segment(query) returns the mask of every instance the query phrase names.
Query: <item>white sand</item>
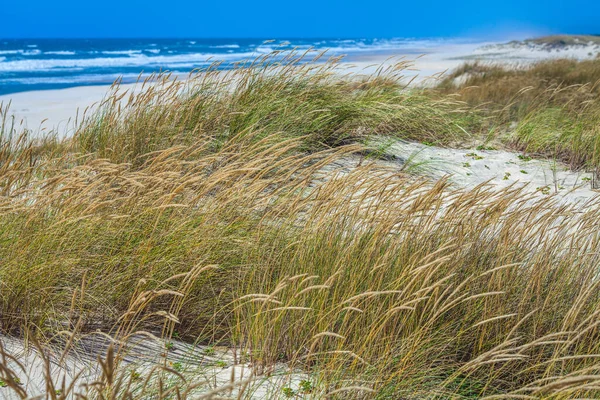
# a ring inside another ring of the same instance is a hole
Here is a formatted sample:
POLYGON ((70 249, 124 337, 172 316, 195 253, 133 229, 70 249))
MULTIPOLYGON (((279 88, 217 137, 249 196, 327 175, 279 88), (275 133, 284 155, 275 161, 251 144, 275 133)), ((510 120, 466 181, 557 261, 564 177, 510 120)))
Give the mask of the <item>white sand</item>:
POLYGON ((407 165, 407 169, 437 180, 447 176, 454 187, 471 189, 486 182, 500 189, 511 185, 524 186, 526 191, 539 193, 540 196, 556 195, 566 202, 581 203, 597 196, 599 192, 591 189, 592 174, 584 171, 574 171, 560 161, 531 159, 519 153, 498 150, 456 149, 444 148, 411 142, 393 141, 386 150, 387 154, 396 157, 398 164, 407 165))
MULTIPOLYGON (((219 393, 219 398, 238 398, 241 388, 245 388, 243 398, 261 399, 266 398, 286 398, 280 388, 289 387, 296 391, 300 390, 300 381, 311 379, 306 373, 291 369, 287 365, 279 363, 269 370, 257 370, 246 360, 240 360, 240 355, 235 356, 231 349, 220 347, 210 347, 185 343, 177 340, 169 341, 174 347, 167 351, 165 340, 135 334, 129 340, 127 349, 119 353, 126 380, 134 372, 144 378, 157 366, 165 366, 176 371, 186 378, 187 383, 199 385, 190 395, 195 396, 234 384, 231 389, 219 393)), ((76 393, 86 394, 86 390, 84 386, 98 379, 102 374, 96 361, 98 356, 105 359, 108 343, 104 336, 97 335, 85 338, 80 342, 75 341, 71 352, 61 360, 62 354, 48 350, 46 356, 50 362, 50 372, 56 389, 60 391, 64 378, 65 388, 73 383, 76 393)), ((4 337, 0 337, 0 342, 4 350, 17 361, 9 360, 8 365, 15 373, 22 387, 29 396, 44 396, 47 390, 45 376, 47 364, 37 351, 31 348, 26 348, 21 340, 4 337)), ((18 395, 9 388, 0 388, 0 399, 20 399, 18 395)), ((178 381, 174 374, 166 374, 162 376, 172 384, 178 381)), ((134 381, 134 385, 139 385, 142 381, 134 381)))
POLYGON ((443 72, 452 70, 473 57, 482 46, 493 46, 493 43, 472 43, 462 44, 452 43, 434 47, 419 49, 422 52, 407 54, 398 53, 391 51, 384 51, 359 55, 351 55, 345 59, 349 66, 354 70, 363 71, 368 75, 376 71, 380 64, 384 63, 389 65, 399 61, 409 61, 413 66, 402 73, 409 78, 418 76, 420 81, 438 75, 443 72))
MULTIPOLYGON (((32 131, 41 134, 53 131, 59 135, 64 136, 72 134, 76 121, 80 121, 83 116, 91 113, 103 99, 111 86, 102 85, 100 86, 84 86, 65 89, 23 92, 0 96, 0 104, 9 105, 10 114, 14 119, 15 125, 32 131)), ((131 89, 136 85, 122 85, 123 90, 131 89)))

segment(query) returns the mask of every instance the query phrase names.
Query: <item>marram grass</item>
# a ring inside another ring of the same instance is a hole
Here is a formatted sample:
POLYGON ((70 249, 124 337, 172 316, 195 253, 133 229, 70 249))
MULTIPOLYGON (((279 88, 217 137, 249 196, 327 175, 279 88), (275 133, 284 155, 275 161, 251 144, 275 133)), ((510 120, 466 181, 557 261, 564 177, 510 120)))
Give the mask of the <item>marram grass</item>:
POLYGON ((598 158, 600 115, 600 58, 582 61, 570 60, 547 60, 528 65, 520 65, 509 67, 483 63, 466 64, 450 74, 440 82, 434 91, 445 95, 452 94, 457 101, 464 101, 478 113, 478 118, 469 126, 488 140, 496 140, 511 148, 538 156, 559 159, 567 163, 573 168, 597 169, 600 162, 598 158))
MULTIPOLYGON (((65 351, 86 333, 97 330, 121 340, 140 332, 232 348, 249 359, 256 371, 267 371, 278 362, 311 375, 310 390, 300 393, 282 386, 272 397, 364 399, 477 398, 594 398, 600 396, 600 294, 598 277, 600 209, 596 200, 582 206, 562 205, 552 196, 540 199, 515 186, 500 190, 484 185, 468 190, 453 190, 446 181, 429 182, 365 159, 363 139, 377 134, 442 143, 465 140, 460 105, 448 100, 432 100, 426 91, 408 90, 391 84, 397 72, 368 81, 330 74, 331 65, 299 67, 293 62, 201 74, 185 85, 162 80, 149 92, 130 99, 112 97, 67 141, 3 141, 0 157, 0 324, 3 334, 23 337, 43 350, 47 344, 64 343, 65 351)), ((159 366, 135 377, 126 369, 118 350, 111 346, 98 363, 100 373, 94 385, 69 388, 54 380, 47 360, 47 398, 222 398, 232 392, 229 386, 198 393, 200 376, 180 376, 174 366, 159 366)), ((24 398, 31 394, 18 383, 6 357, 0 366, 3 389, 24 398)), ((234 381, 241 399, 251 395, 244 381, 234 381)))

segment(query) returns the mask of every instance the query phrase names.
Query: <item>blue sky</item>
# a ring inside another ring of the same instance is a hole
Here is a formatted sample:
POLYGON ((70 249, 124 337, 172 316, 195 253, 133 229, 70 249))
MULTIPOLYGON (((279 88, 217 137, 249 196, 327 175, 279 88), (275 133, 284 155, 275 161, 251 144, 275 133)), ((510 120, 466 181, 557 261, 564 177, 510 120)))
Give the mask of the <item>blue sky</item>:
POLYGON ((462 1, 414 0, 408 1, 394 0, 330 1, 325 0, 285 1, 196 0, 102 0, 98 1, 74 0, 2 0, 0 7, 0 37, 40 38, 45 37, 239 37, 268 38, 321 37, 445 37, 459 36, 514 37, 551 33, 600 33, 600 0, 494 0, 462 1))

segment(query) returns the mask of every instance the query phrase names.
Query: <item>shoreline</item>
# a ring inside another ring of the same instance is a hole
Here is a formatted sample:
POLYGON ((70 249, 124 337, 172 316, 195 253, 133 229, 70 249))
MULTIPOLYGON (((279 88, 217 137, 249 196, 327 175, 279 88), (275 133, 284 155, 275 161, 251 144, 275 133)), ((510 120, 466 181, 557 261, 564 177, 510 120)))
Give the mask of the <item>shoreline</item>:
MULTIPOLYGON (((103 99, 114 84, 99 84, 97 85, 86 85, 57 89, 23 91, 4 95, 0 95, 0 110, 4 110, 9 105, 9 117, 14 117, 15 127, 20 127, 16 130, 28 129, 36 136, 47 134, 51 132, 63 137, 71 134, 75 128, 75 120, 82 117, 84 113, 88 115, 103 99)), ((375 74, 381 65, 390 66, 399 62, 407 62, 407 67, 403 72, 407 80, 414 79, 419 82, 423 82, 460 65, 463 60, 442 60, 438 55, 424 54, 418 57, 413 54, 409 56, 388 51, 381 52, 351 56, 343 60, 337 68, 341 76, 347 73, 355 73, 366 76, 375 74)), ((127 91, 140 86, 140 82, 129 82, 118 85, 121 91, 127 91)), ((178 74, 174 76, 178 80, 186 80, 190 74, 178 74)))
MULTIPOLYGON (((340 74, 353 73, 360 75, 374 75, 382 64, 390 66, 400 62, 406 63, 406 68, 402 72, 406 79, 416 85, 426 85, 428 80, 433 80, 467 62, 480 62, 519 66, 525 64, 551 59, 562 58, 589 59, 600 53, 600 45, 574 46, 567 46, 559 50, 553 48, 549 49, 542 46, 534 47, 530 44, 523 44, 488 42, 450 43, 428 48, 377 50, 351 53, 344 56, 338 67, 340 74)), ((13 119, 15 127, 19 132, 26 128, 36 136, 52 133, 62 138, 72 134, 76 126, 75 121, 93 110, 106 95, 113 84, 93 84, 57 89, 23 91, 0 96, 0 118, 10 104, 8 117, 13 119)), ((128 82, 120 85, 120 90, 125 91, 140 86, 140 82, 128 82)), ((189 74, 178 73, 173 75, 176 79, 187 79, 189 74)))

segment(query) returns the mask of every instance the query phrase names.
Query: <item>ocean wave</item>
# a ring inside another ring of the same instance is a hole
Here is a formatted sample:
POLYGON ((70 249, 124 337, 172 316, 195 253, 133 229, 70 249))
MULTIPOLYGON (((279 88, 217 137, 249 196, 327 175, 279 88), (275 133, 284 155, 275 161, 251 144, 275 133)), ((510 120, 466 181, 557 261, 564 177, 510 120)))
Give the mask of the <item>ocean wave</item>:
POLYGON ((139 54, 129 57, 103 57, 87 59, 29 59, 4 62, 0 64, 0 71, 11 72, 66 70, 70 68, 117 68, 124 67, 179 68, 191 66, 203 66, 217 60, 222 61, 228 61, 255 57, 255 53, 248 52, 246 53, 224 54, 197 53, 191 54, 148 56, 143 54, 139 54))
POLYGON ((345 39, 343 40, 325 40, 313 42, 303 42, 299 43, 289 42, 283 42, 276 44, 271 44, 267 46, 263 44, 255 47, 255 51, 259 53, 269 53, 276 50, 292 50, 290 49, 305 50, 312 49, 316 51, 321 51, 326 50, 333 53, 373 52, 388 50, 397 50, 401 51, 426 49, 448 44, 452 44, 446 39, 375 39, 371 40, 359 39, 345 39))
POLYGON ((256 47, 255 51, 260 53, 267 54, 271 53, 275 50, 272 47, 268 46, 261 46, 263 45, 256 47))
POLYGON ((328 47, 326 44, 318 49, 323 50, 333 53, 373 52, 382 51, 389 51, 394 50, 416 52, 426 49, 430 49, 444 45, 451 44, 441 39, 439 40, 407 40, 404 39, 400 40, 375 40, 371 43, 360 41, 349 41, 347 40, 331 42, 328 47))
POLYGON ((140 54, 143 52, 140 50, 120 50, 118 51, 103 51, 99 52, 102 54, 109 55, 133 55, 140 54))
POLYGON ((210 48, 221 49, 236 49, 241 47, 237 44, 228 44, 226 45, 216 45, 210 46, 210 48))
MULTIPOLYGON (((69 71, 75 68, 126 68, 137 67, 141 69, 152 68, 176 69, 202 67, 214 61, 238 61, 246 59, 252 59, 259 56, 269 54, 276 50, 288 51, 294 48, 302 51, 312 48, 317 52, 327 49, 330 54, 350 54, 356 52, 391 50, 418 52, 446 43, 441 40, 416 40, 396 39, 367 41, 360 40, 332 40, 322 41, 318 47, 313 43, 304 42, 297 45, 293 43, 285 46, 258 44, 253 50, 235 51, 241 47, 237 44, 216 44, 210 47, 227 50, 190 53, 180 53, 176 51, 156 48, 112 50, 92 50, 84 52, 64 51, 46 51, 43 55, 75 56, 69 57, 10 59, 0 62, 0 71, 13 72, 38 71, 69 71), (92 58, 80 58, 74 54, 81 54, 87 56, 99 54, 92 58)), ((0 54, 15 54, 32 55, 41 53, 39 49, 33 50, 10 50, 0 51, 0 54)))
POLYGON ((79 42, 61 41, 40 43, 41 49, 22 42, 0 42, 0 92, 23 90, 18 85, 27 85, 27 90, 35 89, 37 85, 46 89, 55 85, 59 87, 110 83, 120 77, 129 82, 135 80, 141 71, 150 72, 161 70, 167 70, 176 73, 187 73, 194 68, 204 68, 216 61, 224 61, 222 68, 229 68, 233 62, 252 60, 258 57, 263 57, 275 51, 287 52, 294 49, 300 54, 310 49, 314 52, 309 54, 307 60, 314 54, 328 49, 327 56, 346 54, 350 56, 372 52, 387 51, 391 54, 425 54, 438 47, 459 43, 450 39, 419 39, 409 38, 387 39, 321 39, 315 40, 299 39, 288 42, 281 40, 266 42, 259 40, 248 40, 212 41, 179 39, 168 41, 155 42, 151 39, 141 40, 125 40, 107 43, 90 41, 79 42), (14 89, 1 88, 4 83, 14 89))
POLYGON ((46 55, 73 55, 77 54, 76 52, 72 51, 47 51, 43 53, 46 55))
POLYGON ((125 82, 129 82, 136 81, 141 74, 136 73, 122 74, 116 73, 112 73, 110 74, 85 74, 72 76, 52 77, 38 77, 16 78, 10 78, 0 79, 0 85, 6 85, 10 84, 25 85, 54 84, 58 85, 73 84, 102 84, 111 83, 121 78, 125 82))
POLYGON ((37 49, 33 50, 28 50, 21 49, 17 50, 4 50, 0 51, 0 54, 5 55, 13 55, 17 54, 26 55, 37 55, 41 54, 41 51, 37 49))

